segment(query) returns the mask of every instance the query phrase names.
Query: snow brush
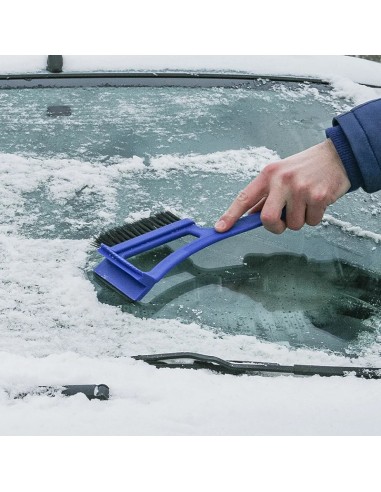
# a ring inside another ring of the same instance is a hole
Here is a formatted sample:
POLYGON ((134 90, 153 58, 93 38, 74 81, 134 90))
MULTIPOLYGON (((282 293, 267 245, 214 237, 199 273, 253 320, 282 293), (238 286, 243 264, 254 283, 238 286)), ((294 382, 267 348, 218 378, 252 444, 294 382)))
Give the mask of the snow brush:
POLYGON ((216 232, 214 228, 205 228, 198 226, 191 218, 181 219, 170 212, 166 211, 141 220, 108 230, 102 233, 94 240, 94 244, 105 258, 94 270, 95 275, 112 288, 133 301, 139 301, 173 268, 193 254, 224 239, 261 227, 260 213, 256 213, 240 218, 231 229, 222 233, 216 232), (195 240, 171 253, 148 272, 144 272, 130 263, 128 259, 180 238, 188 235, 195 236, 195 240))

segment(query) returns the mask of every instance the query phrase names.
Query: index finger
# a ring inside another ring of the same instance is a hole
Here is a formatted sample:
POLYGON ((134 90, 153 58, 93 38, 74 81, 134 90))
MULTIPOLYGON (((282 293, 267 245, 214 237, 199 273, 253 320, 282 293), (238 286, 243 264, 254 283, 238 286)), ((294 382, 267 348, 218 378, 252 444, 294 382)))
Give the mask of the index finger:
POLYGON ((224 232, 231 228, 239 218, 257 204, 266 194, 267 189, 263 175, 260 175, 241 191, 225 213, 220 218, 215 225, 216 232, 224 232))

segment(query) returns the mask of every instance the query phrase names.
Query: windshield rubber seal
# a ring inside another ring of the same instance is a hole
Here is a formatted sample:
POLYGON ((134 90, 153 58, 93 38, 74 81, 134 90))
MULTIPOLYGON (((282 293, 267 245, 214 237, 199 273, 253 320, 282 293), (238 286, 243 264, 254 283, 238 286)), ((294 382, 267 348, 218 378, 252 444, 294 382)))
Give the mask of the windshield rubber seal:
MULTIPOLYGON (((58 73, 43 72, 37 73, 0 74, 0 89, 23 88, 76 87, 123 87, 138 86, 142 87, 165 86, 204 87, 234 87, 246 85, 263 80, 279 82, 311 83, 325 85, 330 85, 329 81, 319 78, 282 75, 278 76, 266 74, 218 73, 200 72, 84 72, 58 73)), ((365 84, 361 83, 361 85, 373 88, 381 88, 381 85, 365 84)))
POLYGON ((199 73, 177 72, 170 73, 144 72, 89 72, 79 73, 50 73, 28 74, 0 74, 0 89, 42 88, 91 87, 161 87, 165 86, 196 87, 226 87, 249 86, 262 80, 278 82, 311 83, 325 85, 329 85, 329 82, 318 78, 288 76, 258 75, 227 73, 199 73))

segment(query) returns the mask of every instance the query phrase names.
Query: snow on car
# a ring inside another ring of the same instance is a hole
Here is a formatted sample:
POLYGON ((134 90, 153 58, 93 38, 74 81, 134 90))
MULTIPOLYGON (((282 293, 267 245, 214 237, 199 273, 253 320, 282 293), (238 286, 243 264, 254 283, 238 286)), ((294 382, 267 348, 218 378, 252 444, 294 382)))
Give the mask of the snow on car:
MULTIPOLYGON (((261 229, 224 241, 193 256, 155 286, 145 300, 134 304, 95 280, 93 269, 101 260, 92 239, 107 227, 135 221, 166 209, 195 220, 200 225, 211 226, 238 193, 266 165, 321 141, 333 117, 364 101, 380 97, 381 65, 348 57, 72 57, 64 58, 62 74, 46 72, 46 57, 0 57, 0 213, 1 274, 0 279, 0 380, 1 434, 243 434, 375 434, 381 430, 378 416, 381 406, 380 381, 346 377, 235 376, 211 371, 157 368, 135 359, 135 355, 187 352, 211 355, 225 360, 267 362, 285 365, 319 365, 353 367, 381 367, 380 353, 381 305, 381 194, 350 193, 329 208, 320 226, 275 236, 261 229), (110 389, 109 401, 89 400, 81 393, 67 399, 59 391, 54 398, 33 388, 106 383, 110 389)), ((136 260, 140 268, 148 270, 165 255, 184 244, 181 240, 136 260)))

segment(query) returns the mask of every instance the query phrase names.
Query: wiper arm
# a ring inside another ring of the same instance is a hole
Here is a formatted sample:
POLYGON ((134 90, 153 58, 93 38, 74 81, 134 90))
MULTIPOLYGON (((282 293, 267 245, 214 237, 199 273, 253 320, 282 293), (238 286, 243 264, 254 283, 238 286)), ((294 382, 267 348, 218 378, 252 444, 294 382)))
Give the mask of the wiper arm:
POLYGON ((82 393, 90 400, 109 400, 109 388, 106 384, 93 385, 95 384, 86 385, 75 385, 53 386, 40 386, 26 390, 27 391, 19 392, 13 395, 13 392, 9 392, 9 396, 14 399, 22 399, 29 395, 36 396, 48 396, 53 397, 59 395, 68 396, 72 396, 82 393))
POLYGON ((224 374, 238 375, 243 374, 251 375, 268 373, 289 374, 305 376, 311 376, 316 375, 328 377, 335 376, 346 376, 350 374, 367 379, 381 379, 381 368, 366 367, 344 366, 304 365, 285 365, 274 363, 224 360, 218 357, 205 355, 191 352, 179 352, 173 353, 142 355, 131 357, 136 360, 141 360, 158 368, 206 369, 224 374))

